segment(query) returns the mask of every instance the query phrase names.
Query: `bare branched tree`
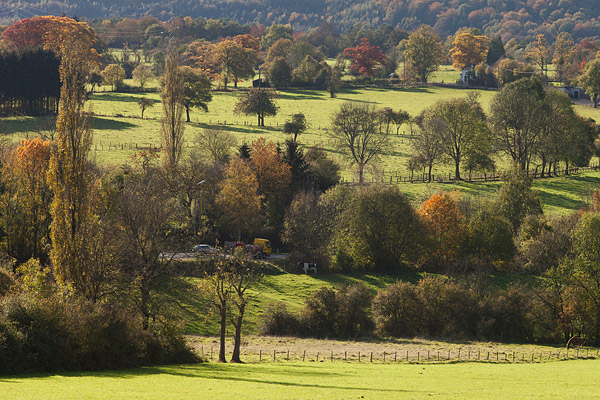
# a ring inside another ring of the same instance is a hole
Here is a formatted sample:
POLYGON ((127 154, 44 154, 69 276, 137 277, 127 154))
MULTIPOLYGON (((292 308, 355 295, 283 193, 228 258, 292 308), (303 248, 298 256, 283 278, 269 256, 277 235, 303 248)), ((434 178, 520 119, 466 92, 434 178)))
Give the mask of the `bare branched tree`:
POLYGON ((362 184, 364 180, 364 172, 365 166, 376 159, 383 153, 389 142, 389 131, 379 113, 373 105, 352 103, 348 102, 343 104, 333 118, 330 132, 331 136, 335 139, 338 149, 347 156, 353 164, 357 165, 359 173, 359 183, 362 184))

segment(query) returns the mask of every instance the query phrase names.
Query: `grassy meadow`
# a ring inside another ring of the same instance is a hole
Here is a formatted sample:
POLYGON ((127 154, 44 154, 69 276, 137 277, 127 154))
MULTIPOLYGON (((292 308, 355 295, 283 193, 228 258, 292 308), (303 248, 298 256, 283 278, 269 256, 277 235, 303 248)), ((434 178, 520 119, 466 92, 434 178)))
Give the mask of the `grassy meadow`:
MULTIPOLYGON (((414 116, 437 100, 465 97, 470 90, 432 86, 388 89, 367 88, 342 90, 334 100, 324 91, 310 90, 281 90, 278 103, 280 110, 276 117, 266 119, 267 127, 258 128, 254 117, 233 115, 233 109, 240 92, 236 90, 213 92, 213 100, 209 105, 209 113, 192 109, 191 116, 192 122, 186 125, 185 137, 187 149, 193 146, 197 133, 204 128, 210 127, 230 131, 237 137, 238 143, 249 142, 261 137, 283 144, 287 136, 281 132, 282 126, 292 113, 304 113, 310 125, 308 132, 298 138, 306 146, 321 146, 342 164, 343 178, 348 181, 355 179, 353 167, 343 160, 326 133, 332 114, 346 101, 370 103, 377 107, 389 107, 406 110, 414 116)), ((94 141, 92 148, 92 158, 103 164, 120 164, 129 162, 129 156, 139 148, 160 145, 159 131, 161 112, 160 93, 154 92, 129 94, 110 92, 108 87, 102 87, 102 91, 94 94, 89 103, 91 110, 96 114, 93 119, 94 141), (157 104, 145 112, 145 119, 141 119, 137 101, 144 96, 153 99, 157 104)), ((570 178, 561 178, 536 182, 535 187, 540 190, 547 212, 560 213, 577 209, 585 205, 589 196, 598 186, 599 174, 588 174, 570 178)), ((393 135, 390 147, 370 171, 369 179, 374 177, 388 181, 390 175, 408 177, 406 163, 411 153, 409 125, 404 125, 397 135, 393 135)), ((401 183, 399 188, 417 203, 439 190, 459 190, 470 194, 488 196, 499 188, 498 183, 476 184, 463 183, 455 184, 421 184, 401 183)), ((41 119, 30 117, 14 117, 0 120, 0 131, 15 141, 36 135, 41 119)), ((576 106, 577 112, 600 121, 600 109, 584 106, 576 106)), ((487 111, 496 92, 493 90, 477 90, 484 107, 487 111)), ((449 163, 434 166, 434 173, 446 176, 454 170, 449 163)), ((448 76, 457 73, 447 67, 433 76, 439 81, 449 81, 448 76)), ((497 162, 499 169, 507 169, 509 165, 505 157, 501 156, 497 162)))
POLYGON ((55 400, 92 399, 142 399, 147 400, 180 399, 328 399, 483 399, 598 399, 597 378, 600 373, 600 360, 574 360, 561 362, 524 364, 459 363, 449 364, 383 364, 331 362, 267 362, 237 365, 210 363, 191 365, 143 368, 125 371, 87 372, 15 377, 0 377, 0 391, 3 400, 38 400, 51 398, 55 400))

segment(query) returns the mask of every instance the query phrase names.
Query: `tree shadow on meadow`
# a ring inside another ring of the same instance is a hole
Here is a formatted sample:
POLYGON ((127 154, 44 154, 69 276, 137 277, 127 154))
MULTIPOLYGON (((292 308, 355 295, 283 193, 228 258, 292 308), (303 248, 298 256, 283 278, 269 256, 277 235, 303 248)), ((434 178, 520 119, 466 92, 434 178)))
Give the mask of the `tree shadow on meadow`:
MULTIPOLYGON (((134 96, 128 94, 113 92, 105 92, 99 93, 95 92, 90 100, 106 101, 111 102, 130 102, 137 103, 140 97, 145 97, 142 95, 146 95, 146 93, 138 93, 134 96)), ((155 100, 155 105, 158 105, 160 102, 160 100, 155 100)))
POLYGON ((289 100, 326 100, 328 97, 326 92, 322 91, 321 92, 314 90, 305 90, 300 89, 296 90, 287 90, 279 92, 279 98, 289 100))
POLYGON ((404 392, 406 390, 386 388, 375 388, 370 386, 356 387, 341 384, 337 385, 315 383, 289 382, 289 378, 297 377, 310 378, 322 378, 345 377, 345 373, 315 370, 315 364, 310 362, 302 365, 274 364, 270 366, 250 364, 229 364, 207 363, 159 367, 146 367, 129 370, 124 370, 100 372, 79 372, 51 374, 23 375, 0 381, 8 383, 17 383, 21 379, 34 380, 39 378, 44 379, 56 376, 82 378, 88 377, 95 378, 128 379, 156 375, 168 375, 187 378, 196 378, 245 383, 253 383, 265 385, 271 385, 321 389, 331 389, 348 391, 391 392, 404 392))
POLYGON ((103 130, 123 130, 132 128, 137 127, 137 125, 127 122, 119 120, 107 118, 98 117, 94 116, 91 120, 92 129, 103 130))

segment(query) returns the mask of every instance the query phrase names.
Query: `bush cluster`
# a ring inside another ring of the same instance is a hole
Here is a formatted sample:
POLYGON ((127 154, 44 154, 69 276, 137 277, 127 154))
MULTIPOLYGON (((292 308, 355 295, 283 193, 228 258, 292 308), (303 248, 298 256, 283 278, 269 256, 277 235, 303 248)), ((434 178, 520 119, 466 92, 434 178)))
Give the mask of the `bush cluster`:
POLYGON ((370 310, 372 297, 371 292, 360 282, 354 285, 343 285, 337 291, 327 287, 323 287, 306 300, 306 304, 298 315, 291 313, 283 303, 272 304, 263 315, 260 328, 261 334, 268 335, 298 336, 324 338, 356 338, 370 335, 373 330, 373 321, 370 310))
POLYGON ((290 312, 282 303, 271 305, 263 315, 260 334, 271 335, 298 336, 322 338, 358 338, 376 334, 387 337, 417 337, 496 340, 505 341, 531 341, 548 338, 552 334, 543 331, 543 324, 532 315, 536 306, 527 292, 523 288, 515 287, 489 294, 483 294, 457 282, 444 277, 426 276, 416 284, 397 282, 378 292, 374 298, 364 285, 343 286, 337 290, 323 287, 306 300, 304 308, 297 314, 290 312))
POLYGON ((83 301, 65 300, 55 296, 44 298, 37 297, 30 294, 18 294, 4 298, 0 305, 0 374, 8 374, 70 370, 93 370, 126 368, 156 364, 193 362, 198 361, 196 357, 187 347, 183 339, 169 328, 143 331, 134 321, 138 320, 114 308, 109 308, 83 301))
POLYGON ((531 341, 535 339, 533 333, 536 322, 531 314, 533 303, 522 289, 513 288, 485 295, 472 290, 457 282, 441 277, 426 276, 415 285, 404 282, 398 282, 379 292, 373 301, 373 312, 377 333, 384 336, 401 337, 410 337, 419 336, 439 338, 460 338, 511 341, 531 341))

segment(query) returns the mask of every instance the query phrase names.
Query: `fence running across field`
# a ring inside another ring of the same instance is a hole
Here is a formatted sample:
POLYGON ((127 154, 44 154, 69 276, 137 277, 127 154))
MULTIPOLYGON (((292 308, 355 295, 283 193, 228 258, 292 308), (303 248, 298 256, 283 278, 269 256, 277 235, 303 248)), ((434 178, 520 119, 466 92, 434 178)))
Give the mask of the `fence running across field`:
MULTIPOLYGON (((389 173, 382 171, 375 176, 366 177, 364 182, 371 183, 391 184, 408 183, 427 183, 431 182, 444 183, 455 183, 460 182, 452 176, 452 173, 444 174, 433 174, 430 182, 427 172, 416 172, 409 174, 403 175, 397 171, 389 173)), ((528 176, 534 179, 554 178, 561 176, 575 175, 586 172, 596 171, 600 171, 600 161, 598 164, 584 167, 557 168, 551 172, 545 171, 543 175, 537 168, 533 171, 528 172, 528 176)), ((132 150, 136 151, 154 149, 161 151, 161 145, 153 143, 124 143, 100 142, 93 146, 93 151, 103 151, 132 150)), ((463 176, 461 181, 466 182, 489 182, 500 181, 513 173, 510 171, 496 171, 491 173, 480 173, 472 174, 468 173, 463 176)), ((307 146, 329 147, 334 144, 334 140, 330 138, 324 138, 317 140, 313 140, 306 138, 301 143, 307 146)), ((209 120, 207 125, 225 125, 258 126, 250 121, 236 121, 230 122, 223 120, 209 120)), ((353 177, 350 179, 342 179, 342 184, 349 184, 358 183, 357 178, 353 177)), ((265 124, 269 127, 278 127, 283 125, 278 122, 265 124)), ((195 147, 191 142, 187 141, 182 145, 186 148, 195 147)), ((312 129, 323 130, 327 128, 318 126, 312 126, 312 129)), ((98 116, 106 116, 101 114, 95 114, 98 116)))
MULTIPOLYGON (((472 350, 457 349, 451 350, 430 350, 422 351, 412 350, 364 352, 356 351, 305 351, 271 350, 241 351, 241 359, 246 362, 282 362, 286 361, 299 362, 355 362, 378 363, 429 363, 477 361, 482 362, 527 363, 542 362, 575 359, 600 359, 600 349, 590 348, 580 349, 560 349, 549 351, 510 351, 472 350)), ((210 361, 216 361, 218 357, 218 347, 212 346, 208 347, 202 346, 200 350, 201 357, 210 361)))

